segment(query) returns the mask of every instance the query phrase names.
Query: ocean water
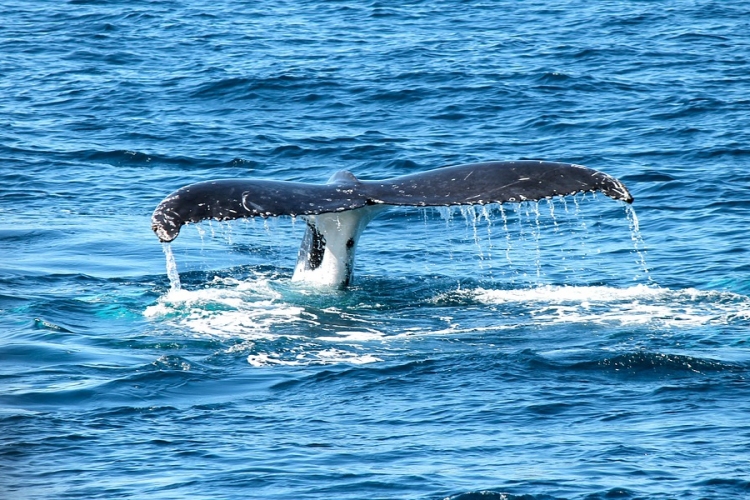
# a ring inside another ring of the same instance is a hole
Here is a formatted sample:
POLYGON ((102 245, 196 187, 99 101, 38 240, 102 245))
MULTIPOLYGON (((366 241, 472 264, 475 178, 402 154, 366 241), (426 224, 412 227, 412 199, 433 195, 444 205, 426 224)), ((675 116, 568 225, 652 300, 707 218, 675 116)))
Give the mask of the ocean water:
POLYGON ((405 499, 741 499, 750 497, 750 270, 747 239, 750 204, 750 1, 425 1, 355 0, 277 2, 72 0, 66 2, 0 1, 0 448, 0 497, 10 499, 112 498, 405 499), (162 198, 184 184, 218 178, 245 177, 322 183, 343 168, 363 179, 380 179, 458 163, 521 158, 581 163, 620 178, 636 197, 632 208, 600 195, 470 209, 394 209, 372 222, 360 240, 353 286, 344 291, 310 289, 290 282, 305 222, 288 218, 192 224, 166 249, 150 230, 150 214, 162 198), (164 252, 172 252, 182 286, 171 290, 164 252))

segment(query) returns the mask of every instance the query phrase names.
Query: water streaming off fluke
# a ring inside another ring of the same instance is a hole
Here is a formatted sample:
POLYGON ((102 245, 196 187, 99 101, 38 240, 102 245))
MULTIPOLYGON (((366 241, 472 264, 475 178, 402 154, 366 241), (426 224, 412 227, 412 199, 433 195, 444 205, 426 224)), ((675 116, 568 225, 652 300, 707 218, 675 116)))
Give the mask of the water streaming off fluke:
POLYGON ((163 251, 165 255, 167 276, 168 276, 170 283, 170 291, 179 291, 181 288, 181 284, 176 262, 174 256, 171 245, 171 243, 168 242, 162 243, 163 251))

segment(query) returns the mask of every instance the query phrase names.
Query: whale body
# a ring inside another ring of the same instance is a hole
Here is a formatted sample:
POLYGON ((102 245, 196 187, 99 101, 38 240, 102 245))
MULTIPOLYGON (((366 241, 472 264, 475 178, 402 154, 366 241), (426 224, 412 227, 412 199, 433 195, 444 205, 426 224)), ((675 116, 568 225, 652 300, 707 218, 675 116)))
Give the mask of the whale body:
POLYGON ((416 207, 497 204, 539 200, 585 192, 600 192, 613 199, 633 203, 633 197, 620 181, 602 172, 576 164, 528 160, 498 161, 451 166, 385 180, 361 181, 348 171, 337 172, 324 184, 248 179, 229 179, 201 182, 183 187, 166 197, 157 207, 152 216, 152 228, 161 242, 170 242, 177 237, 183 225, 209 219, 222 221, 248 217, 301 216, 307 224, 292 280, 327 286, 346 287, 351 281, 356 248, 360 235, 371 220, 392 206, 412 206, 416 207))

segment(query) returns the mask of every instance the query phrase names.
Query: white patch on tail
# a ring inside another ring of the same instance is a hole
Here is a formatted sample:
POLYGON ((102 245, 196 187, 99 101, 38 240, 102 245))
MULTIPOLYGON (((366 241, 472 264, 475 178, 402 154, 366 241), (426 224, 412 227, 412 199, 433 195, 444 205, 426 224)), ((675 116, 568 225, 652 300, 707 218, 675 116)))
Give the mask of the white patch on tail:
POLYGON ((373 205, 362 208, 335 213, 328 213, 304 216, 308 226, 298 254, 298 259, 292 281, 321 286, 347 287, 351 280, 357 243, 362 232, 370 221, 389 207, 383 205, 373 205))

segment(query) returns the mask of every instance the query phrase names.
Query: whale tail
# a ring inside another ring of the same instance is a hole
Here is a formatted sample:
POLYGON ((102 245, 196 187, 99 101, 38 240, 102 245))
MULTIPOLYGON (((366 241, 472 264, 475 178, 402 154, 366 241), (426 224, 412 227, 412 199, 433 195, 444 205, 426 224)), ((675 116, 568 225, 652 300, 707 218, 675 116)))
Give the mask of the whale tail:
POLYGON ((361 181, 347 171, 338 172, 324 185, 293 182, 244 179, 232 179, 202 182, 183 187, 165 198, 156 208, 152 217, 152 228, 162 243, 174 240, 184 224, 198 222, 206 219, 229 220, 246 217, 301 216, 306 220, 307 228, 299 252, 293 280, 322 285, 345 287, 351 280, 357 242, 367 224, 390 206, 450 206, 532 201, 584 192, 601 192, 614 199, 632 203, 633 197, 620 181, 604 173, 575 164, 526 160, 522 161, 490 162, 447 167, 380 181, 361 181))

